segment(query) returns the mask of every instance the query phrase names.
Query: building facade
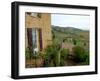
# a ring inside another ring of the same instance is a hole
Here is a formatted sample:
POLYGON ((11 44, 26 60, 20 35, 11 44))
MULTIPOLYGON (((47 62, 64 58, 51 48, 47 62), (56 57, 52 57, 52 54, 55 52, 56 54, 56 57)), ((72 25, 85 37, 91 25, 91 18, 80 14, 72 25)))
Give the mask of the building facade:
POLYGON ((27 47, 31 48, 32 46, 32 50, 34 47, 34 50, 39 51, 41 51, 46 48, 46 46, 52 43, 52 39, 51 28, 51 15, 48 13, 40 13, 26 12, 25 15, 25 45, 26 49, 27 47))

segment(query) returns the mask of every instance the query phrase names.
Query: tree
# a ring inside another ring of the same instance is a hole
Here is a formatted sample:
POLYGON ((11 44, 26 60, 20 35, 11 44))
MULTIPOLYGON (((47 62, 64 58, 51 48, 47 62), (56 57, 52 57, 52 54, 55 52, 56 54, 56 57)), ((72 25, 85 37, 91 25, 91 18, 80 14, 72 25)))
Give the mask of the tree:
POLYGON ((52 38, 55 39, 55 34, 53 30, 52 31, 52 38))
POLYGON ((58 47, 57 49, 58 46, 54 44, 53 45, 49 45, 45 50, 44 59, 44 66, 52 66, 50 65, 58 66, 57 62, 58 52, 58 47))
POLYGON ((86 60, 89 56, 89 55, 83 47, 79 46, 75 46, 73 50, 74 50, 74 60, 77 62, 85 62, 86 60))
POLYGON ((59 47, 59 44, 52 44, 54 45, 50 45, 45 49, 44 60, 44 66, 50 66, 48 67, 53 66, 62 66, 66 64, 64 62, 66 61, 68 54, 68 50, 67 49, 63 49, 59 47))
POLYGON ((69 51, 68 49, 61 49, 60 54, 60 65, 63 66, 65 65, 65 61, 66 61, 68 57, 69 51))
POLYGON ((73 40, 73 44, 76 45, 77 43, 77 42, 74 38, 73 40))

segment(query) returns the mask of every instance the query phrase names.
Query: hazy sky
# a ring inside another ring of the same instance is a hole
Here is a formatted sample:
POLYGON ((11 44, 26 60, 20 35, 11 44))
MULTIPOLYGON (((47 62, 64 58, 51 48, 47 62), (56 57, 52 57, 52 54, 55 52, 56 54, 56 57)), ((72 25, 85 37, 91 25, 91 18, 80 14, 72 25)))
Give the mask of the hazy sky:
POLYGON ((89 16, 79 15, 71 15, 57 14, 51 14, 51 21, 52 25, 60 26, 65 27, 70 26, 71 27, 75 27, 81 29, 89 30, 89 16))

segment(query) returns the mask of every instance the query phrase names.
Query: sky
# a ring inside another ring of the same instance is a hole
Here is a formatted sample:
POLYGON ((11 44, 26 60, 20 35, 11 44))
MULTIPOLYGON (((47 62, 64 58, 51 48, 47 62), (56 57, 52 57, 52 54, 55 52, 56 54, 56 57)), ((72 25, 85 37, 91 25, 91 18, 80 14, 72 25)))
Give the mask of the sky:
POLYGON ((89 17, 91 16, 87 15, 72 15, 58 14, 51 14, 51 24, 56 26, 67 27, 73 27, 85 30, 89 30, 89 23, 90 19, 89 21, 90 18, 89 17))

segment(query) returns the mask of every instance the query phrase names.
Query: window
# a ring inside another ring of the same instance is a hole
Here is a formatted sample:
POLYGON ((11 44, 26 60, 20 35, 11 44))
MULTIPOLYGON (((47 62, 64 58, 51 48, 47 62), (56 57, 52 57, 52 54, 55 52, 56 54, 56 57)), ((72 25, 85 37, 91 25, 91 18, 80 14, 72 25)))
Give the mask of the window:
POLYGON ((37 48, 37 33, 36 29, 32 29, 32 39, 33 47, 36 48, 37 48))
POLYGON ((36 17, 41 18, 41 13, 38 13, 30 12, 25 13, 33 17, 36 17))
POLYGON ((29 28, 27 28, 27 34, 28 42, 28 46, 30 50, 30 51, 34 53, 36 51, 37 53, 40 49, 41 52, 42 48, 42 33, 41 29, 29 28), (39 45, 38 46, 38 44, 39 44, 39 45))
POLYGON ((37 13, 31 13, 32 18, 33 17, 37 17, 37 13))
POLYGON ((28 12, 25 14, 30 15, 31 15, 31 12, 28 12))

